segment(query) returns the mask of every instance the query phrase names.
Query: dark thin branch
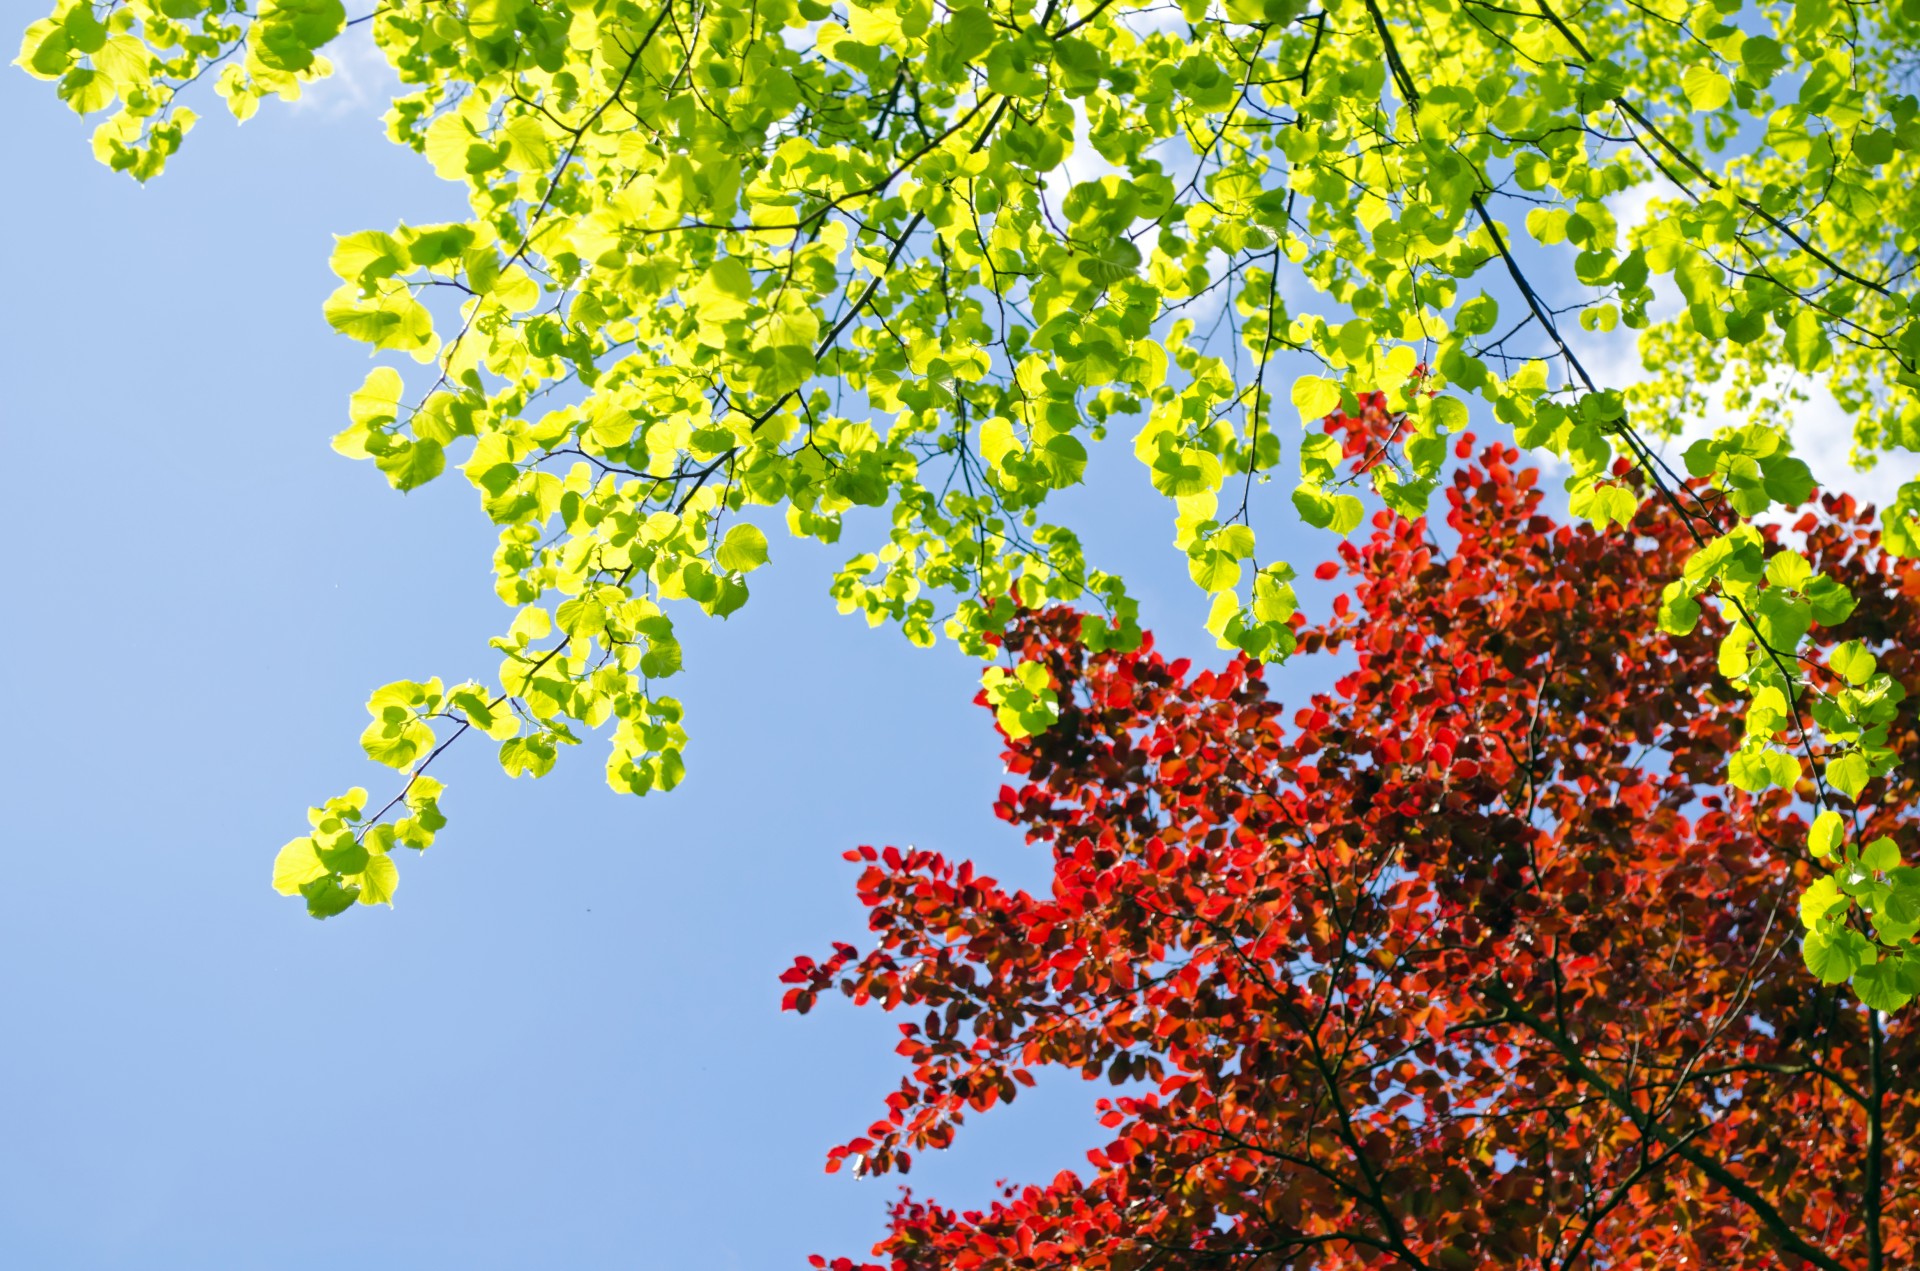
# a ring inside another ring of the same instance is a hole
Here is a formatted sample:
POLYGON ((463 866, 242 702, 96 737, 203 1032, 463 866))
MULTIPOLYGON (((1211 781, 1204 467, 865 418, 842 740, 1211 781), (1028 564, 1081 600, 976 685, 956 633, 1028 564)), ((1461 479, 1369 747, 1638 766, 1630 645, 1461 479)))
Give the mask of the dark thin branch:
POLYGON ((1686 1143, 1682 1136, 1642 1111, 1628 1095, 1595 1069, 1568 1036, 1521 1004, 1497 975, 1483 985, 1485 995, 1555 1049, 1573 1075, 1605 1096, 1638 1130, 1672 1150, 1737 1199, 1757 1217, 1783 1249, 1825 1271, 1847 1271, 1845 1265, 1803 1237, 1788 1219, 1764 1196, 1717 1159, 1686 1143))

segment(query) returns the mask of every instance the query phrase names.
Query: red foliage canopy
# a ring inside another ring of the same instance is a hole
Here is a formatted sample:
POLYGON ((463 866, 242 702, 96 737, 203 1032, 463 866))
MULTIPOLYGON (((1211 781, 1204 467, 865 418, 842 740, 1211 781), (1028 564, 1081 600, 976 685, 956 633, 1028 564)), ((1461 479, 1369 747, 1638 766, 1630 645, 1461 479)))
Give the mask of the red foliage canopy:
MULTIPOLYGON (((928 851, 855 851, 875 946, 795 962, 785 1006, 805 1012, 827 988, 914 1014, 899 1048, 912 1067, 868 1133, 832 1150, 828 1169, 907 1170, 913 1152, 947 1145, 964 1116, 1012 1098, 1038 1066, 1063 1065, 1124 1088, 1099 1106, 1112 1141, 1089 1154, 1092 1171, 1008 1191, 988 1212, 958 1212, 904 1194, 875 1253, 895 1270, 1230 1268, 1902 1268, 1920 1265, 1917 1035, 1909 1013, 1887 1021, 1806 973, 1792 900, 1815 875, 1795 797, 1727 795, 1717 783, 1739 735, 1740 705, 1715 672, 1716 621, 1678 639, 1652 621, 1662 587, 1684 560, 1683 531, 1650 500, 1627 537, 1553 525, 1515 451, 1493 446, 1451 476, 1448 551, 1419 522, 1379 516, 1369 542, 1340 549, 1351 588, 1326 625, 1298 629, 1304 652, 1347 650, 1356 668, 1288 719, 1252 662, 1197 674, 1152 652, 1088 653, 1071 612, 1024 613, 1008 636, 1009 651, 1049 668, 1061 700, 1058 725, 1006 748, 1018 784, 1001 789, 996 810, 1055 855, 1051 894, 1031 897, 928 851)), ((1861 605, 1837 633, 1877 647, 1920 626, 1920 572, 1881 555, 1869 515, 1846 497, 1827 497, 1794 527, 1811 562, 1853 587, 1861 605)), ((1892 731, 1902 759, 1862 831, 1897 834, 1920 771, 1912 711, 1892 731)), ((1881 665, 1920 691, 1920 665, 1895 646, 1881 665)))

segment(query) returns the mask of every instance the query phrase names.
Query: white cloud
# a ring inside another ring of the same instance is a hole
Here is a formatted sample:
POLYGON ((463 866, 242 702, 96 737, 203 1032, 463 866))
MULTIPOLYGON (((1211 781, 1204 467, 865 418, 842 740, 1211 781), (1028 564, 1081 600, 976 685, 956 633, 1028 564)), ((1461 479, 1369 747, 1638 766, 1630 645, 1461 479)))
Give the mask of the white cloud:
MULTIPOLYGON (((1920 474, 1920 456, 1901 453, 1882 457, 1875 468, 1864 473, 1851 465, 1853 422, 1822 384, 1783 370, 1769 384, 1770 391, 1781 393, 1796 385, 1808 398, 1792 412, 1791 433, 1795 453, 1807 463, 1820 487, 1884 505, 1902 483, 1920 474)), ((1648 378, 1637 349, 1638 333, 1623 327, 1601 336, 1574 330, 1565 332, 1598 384, 1622 389, 1648 378)), ((1663 447, 1672 461, 1693 441, 1743 419, 1724 405, 1725 382, 1707 388, 1708 411, 1685 422, 1677 437, 1663 447)), ((1673 194, 1673 187, 1663 180, 1638 185, 1606 200, 1620 225, 1622 240, 1648 219, 1653 199, 1673 194)), ((1678 314, 1682 301, 1670 278, 1655 279, 1656 299, 1649 312, 1657 321, 1678 314)))
POLYGON ((362 23, 348 28, 323 54, 333 68, 330 76, 303 85, 302 96, 290 107, 296 111, 335 117, 380 114, 400 87, 397 78, 374 40, 371 23, 362 23))

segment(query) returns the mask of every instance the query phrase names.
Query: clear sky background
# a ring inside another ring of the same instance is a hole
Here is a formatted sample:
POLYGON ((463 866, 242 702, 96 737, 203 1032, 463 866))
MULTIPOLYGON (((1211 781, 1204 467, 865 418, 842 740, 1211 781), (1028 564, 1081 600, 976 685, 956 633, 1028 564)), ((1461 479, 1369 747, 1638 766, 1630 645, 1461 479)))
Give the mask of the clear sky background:
MULTIPOLYGON (((4 613, 13 673, 0 753, 8 905, 0 934, 0 1267, 463 1267, 781 1268, 870 1246, 896 1183, 822 1174, 825 1149, 862 1131, 899 1075, 893 1019, 834 1000, 804 1018, 779 1013, 779 971, 865 929, 842 851, 863 843, 931 846, 1033 887, 1048 864, 988 811, 1002 776, 988 714, 970 705, 978 667, 836 614, 825 590, 832 567, 867 541, 857 520, 838 550, 777 539, 749 606, 725 623, 688 619, 689 778, 676 793, 639 800, 609 794, 593 742, 539 783, 507 781, 481 746, 457 747, 444 762, 451 824, 425 858, 404 860, 398 906, 316 924, 267 885, 274 850, 303 829, 302 808, 358 780, 383 799, 392 775, 358 759, 366 692, 393 678, 485 674, 508 613, 491 594, 491 529, 457 473, 405 498, 327 448, 368 358, 321 321, 332 233, 462 215, 456 191, 381 137, 379 74, 351 56, 338 82, 236 129, 214 101, 170 173, 144 190, 93 161, 84 122, 12 67, 0 74, 10 186, 0 217, 8 252, 0 323, 0 422, 9 459, 3 528, 14 549, 4 613)), ((1217 661, 1163 508, 1122 440, 1097 450, 1089 484, 1068 498, 1098 563, 1126 572, 1163 647, 1217 661)), ((984 1204, 997 1178, 1045 1180, 1103 1137, 1086 1111, 1101 1088, 1059 1074, 915 1163, 914 1188, 952 1203, 984 1204)), ((1332 542, 1263 522, 1263 540, 1307 571, 1332 542)), ((1838 424, 1810 438, 1820 475, 1837 477, 1845 443, 1838 424)), ((1326 673, 1304 664, 1274 672, 1283 699, 1297 703, 1326 673)))
MULTIPOLYGON (((511 617, 491 593, 492 530, 457 472, 407 497, 327 447, 369 359, 322 322, 332 233, 463 215, 456 190, 381 136, 378 75, 349 61, 350 74, 296 109, 272 105, 238 129, 213 100, 169 172, 144 190, 93 161, 86 123, 13 67, 0 74, 10 188, 0 212, 8 253, 0 345, 7 478, 9 725, 0 734, 7 905, 0 938, 0 1267, 480 1267, 775 1268, 870 1247, 896 1184, 822 1173, 827 1148, 863 1131, 900 1075, 894 1020, 835 999, 805 1018, 779 1012, 781 969, 865 930, 844 851, 861 843, 933 846, 1029 886, 1048 864, 989 812, 1002 775, 989 715, 970 704, 979 671, 949 645, 927 652, 833 610, 830 571, 863 543, 857 523, 836 550, 777 538, 750 605, 723 624, 692 615, 685 626, 690 776, 676 793, 639 800, 608 792, 596 739, 538 783, 507 780, 482 746, 460 746, 443 761, 450 825, 426 857, 404 861, 397 905, 318 924, 269 888, 270 861, 311 803, 359 781, 383 799, 393 775, 359 758, 365 694, 393 678, 485 674, 497 659, 484 645, 511 617)), ((1127 570, 1163 646, 1217 660, 1163 509, 1124 440, 1097 451, 1092 482, 1072 499, 1098 561, 1127 570)), ((997 1178, 1046 1180, 1104 1138, 1086 1110, 1104 1089, 1059 1075, 964 1130, 955 1149, 916 1160, 915 1190, 957 1203, 985 1203, 997 1178)), ((1309 566, 1333 546, 1319 536, 1293 549, 1309 566)))

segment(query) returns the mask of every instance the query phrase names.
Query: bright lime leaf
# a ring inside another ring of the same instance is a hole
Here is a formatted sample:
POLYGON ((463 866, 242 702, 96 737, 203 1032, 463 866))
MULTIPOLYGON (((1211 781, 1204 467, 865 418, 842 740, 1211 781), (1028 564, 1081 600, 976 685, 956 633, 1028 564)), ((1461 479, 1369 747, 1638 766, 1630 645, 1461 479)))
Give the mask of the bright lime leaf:
POLYGON ((1309 375, 1296 379, 1292 389, 1292 401, 1300 412, 1304 420, 1311 421, 1325 417, 1339 408, 1342 396, 1340 386, 1335 382, 1321 377, 1309 375))
POLYGON ((1857 687, 1866 683, 1873 675, 1877 667, 1877 659, 1859 640, 1845 642, 1833 649, 1829 656, 1829 666, 1849 684, 1857 687))
POLYGON ((1900 864, 1900 853, 1893 839, 1882 835, 1871 841, 1861 850, 1860 863, 1867 868, 1883 872, 1892 870, 1900 864))
POLYGON ((1861 966, 1871 965, 1875 957, 1874 951, 1862 935, 1842 926, 1830 933, 1819 930, 1808 931, 1803 942, 1803 957, 1809 970, 1824 983, 1835 984, 1847 982, 1861 966))
POLYGON ((1714 111, 1725 105, 1731 97, 1732 87, 1727 77, 1710 67, 1694 65, 1683 74, 1682 81, 1686 95, 1693 108, 1700 111, 1714 111))
POLYGON ((275 860, 273 870, 273 887, 283 895, 298 895, 302 886, 330 873, 317 856, 312 837, 303 837, 289 842, 280 851, 275 860))
POLYGON ((1844 839, 1845 821, 1838 812, 1827 810, 1817 815, 1809 830, 1808 842, 1810 850, 1816 858, 1825 859, 1832 857, 1844 839))
POLYGON ((764 532, 753 524, 742 522, 731 527, 716 550, 715 559, 721 568, 730 572, 747 573, 768 562, 768 544, 764 532))
POLYGON ((1812 930, 1834 908, 1849 905, 1850 899, 1843 894, 1830 876, 1823 876, 1816 879, 1801 895, 1799 902, 1799 914, 1804 926, 1812 930))
POLYGON ((1858 753, 1849 753, 1832 760, 1827 767, 1826 776, 1827 782, 1850 798, 1857 798, 1871 775, 1868 760, 1858 753))

